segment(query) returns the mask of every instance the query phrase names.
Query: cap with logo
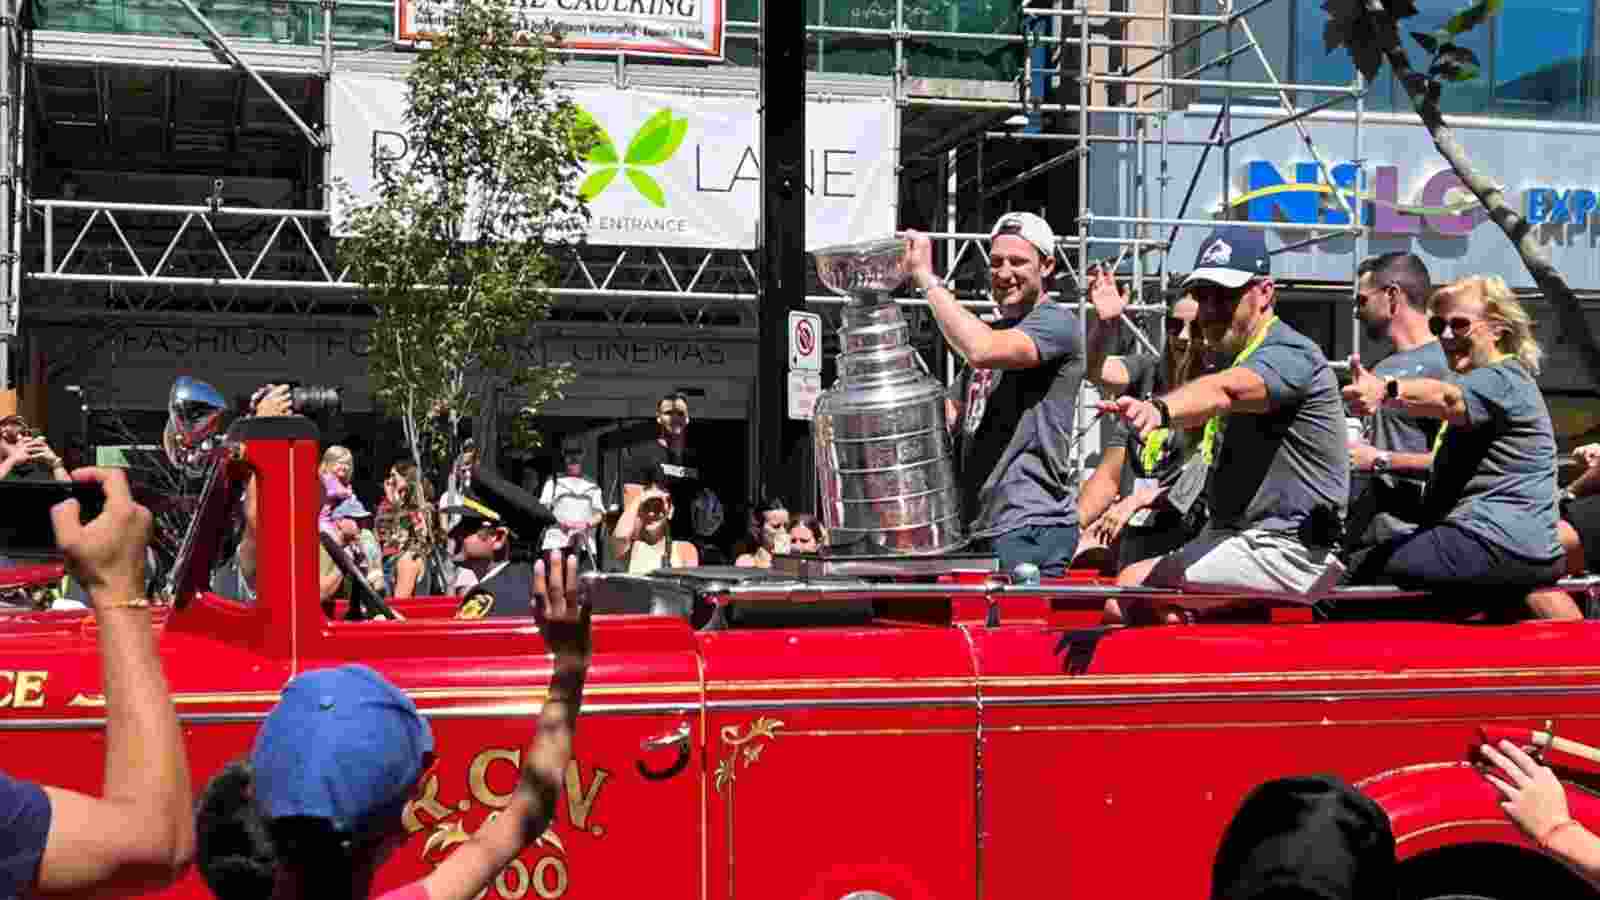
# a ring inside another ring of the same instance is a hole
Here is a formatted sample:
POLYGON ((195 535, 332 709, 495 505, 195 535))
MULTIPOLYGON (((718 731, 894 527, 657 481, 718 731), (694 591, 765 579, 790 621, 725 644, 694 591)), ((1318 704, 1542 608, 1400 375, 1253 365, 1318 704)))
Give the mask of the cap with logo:
POLYGON ((1228 288, 1239 288, 1251 279, 1270 275, 1270 260, 1264 235, 1260 230, 1228 225, 1213 231, 1200 246, 1193 270, 1183 282, 1184 286, 1200 283, 1213 283, 1228 288))
POLYGON ((1053 230, 1045 220, 1036 214, 1024 212, 1012 212, 999 217, 991 231, 991 241, 1001 235, 1012 234, 1021 237, 1035 247, 1043 257, 1052 257, 1056 246, 1056 237, 1053 230))
POLYGON ((442 510, 445 514, 458 517, 463 521, 474 520, 495 525, 506 525, 505 516, 496 509, 478 492, 470 488, 458 496, 456 504, 446 507, 442 510))
POLYGON ((304 672, 288 682, 279 701, 260 728, 250 757, 257 805, 264 819, 303 817, 327 820, 335 830, 360 837, 374 835, 396 824, 434 746, 432 732, 409 697, 371 668, 354 664, 304 672))

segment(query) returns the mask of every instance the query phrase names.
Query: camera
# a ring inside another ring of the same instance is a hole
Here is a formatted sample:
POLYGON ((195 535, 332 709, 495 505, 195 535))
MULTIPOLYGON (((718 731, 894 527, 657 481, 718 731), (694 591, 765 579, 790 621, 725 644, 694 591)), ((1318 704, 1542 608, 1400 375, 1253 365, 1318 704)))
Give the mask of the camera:
MULTIPOLYGON (((334 386, 303 385, 298 382, 288 381, 277 383, 290 388, 290 402, 293 412, 311 418, 339 414, 342 410, 342 389, 334 386)), ((252 414, 255 407, 273 386, 267 385, 256 390, 245 402, 240 404, 240 413, 244 415, 252 414)))

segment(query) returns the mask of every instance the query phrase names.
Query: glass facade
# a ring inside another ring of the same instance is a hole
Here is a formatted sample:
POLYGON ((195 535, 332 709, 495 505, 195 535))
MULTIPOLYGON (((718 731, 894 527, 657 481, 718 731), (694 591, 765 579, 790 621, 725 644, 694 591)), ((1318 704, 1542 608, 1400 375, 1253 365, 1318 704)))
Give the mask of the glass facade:
MULTIPOLYGON (((139 34, 159 36, 183 36, 198 32, 198 26, 179 5, 163 0, 33 0, 31 12, 33 25, 36 29, 115 34, 139 34)), ((220 32, 227 36, 289 44, 312 45, 322 42, 322 14, 318 0, 198 0, 197 6, 220 32)), ((340 46, 379 44, 393 39, 395 4, 384 0, 339 0, 334 13, 334 38, 340 46)))
MULTIPOLYGON (((1600 117, 1594 94, 1595 12, 1594 0, 1506 0, 1501 14, 1458 39, 1458 43, 1474 51, 1481 63, 1479 76, 1471 81, 1447 85, 1441 95, 1442 111, 1453 114, 1589 121, 1600 117)), ((1322 36, 1326 15, 1319 0, 1294 0, 1292 31, 1294 44, 1292 81, 1303 83, 1346 83, 1355 76, 1347 51, 1324 52, 1322 36)), ((1464 0, 1417 0, 1420 14, 1401 23, 1412 65, 1425 68, 1428 58, 1408 33, 1434 31, 1465 4, 1464 0)), ((1369 111, 1411 111, 1408 99, 1386 67, 1367 98, 1369 111)))

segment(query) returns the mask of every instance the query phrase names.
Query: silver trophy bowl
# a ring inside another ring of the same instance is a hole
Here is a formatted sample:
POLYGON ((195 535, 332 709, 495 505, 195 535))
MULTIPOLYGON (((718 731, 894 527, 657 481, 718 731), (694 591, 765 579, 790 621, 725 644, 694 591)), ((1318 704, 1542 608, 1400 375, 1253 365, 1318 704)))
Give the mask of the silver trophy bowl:
POLYGON ((864 299, 873 295, 886 295, 900 286, 908 275, 909 239, 896 237, 825 247, 812 252, 820 280, 829 288, 839 294, 864 299))
POLYGON ((850 297, 842 309, 837 382, 818 399, 812 426, 822 516, 833 556, 922 556, 948 552, 963 546, 964 523, 946 423, 943 385, 925 374, 899 306, 889 296, 908 276, 910 240, 894 237, 814 250, 819 278, 832 290, 850 297))

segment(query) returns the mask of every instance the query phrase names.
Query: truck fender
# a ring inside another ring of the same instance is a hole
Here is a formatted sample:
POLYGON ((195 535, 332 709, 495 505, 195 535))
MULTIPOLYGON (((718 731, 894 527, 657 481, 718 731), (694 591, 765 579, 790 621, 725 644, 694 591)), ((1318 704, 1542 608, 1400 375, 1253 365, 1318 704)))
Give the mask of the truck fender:
MULTIPOLYGON (((1536 855, 1542 851, 1510 821, 1500 806, 1500 795, 1472 764, 1460 761, 1417 764, 1379 773, 1365 779, 1355 785, 1387 811, 1396 843, 1397 858, 1403 862, 1439 848, 1469 844, 1498 844, 1521 848, 1536 855)), ((1567 797, 1572 817, 1592 827, 1600 827, 1600 799, 1566 783, 1567 797)))

